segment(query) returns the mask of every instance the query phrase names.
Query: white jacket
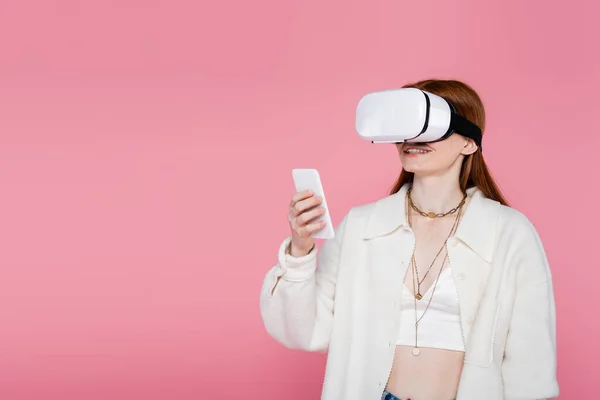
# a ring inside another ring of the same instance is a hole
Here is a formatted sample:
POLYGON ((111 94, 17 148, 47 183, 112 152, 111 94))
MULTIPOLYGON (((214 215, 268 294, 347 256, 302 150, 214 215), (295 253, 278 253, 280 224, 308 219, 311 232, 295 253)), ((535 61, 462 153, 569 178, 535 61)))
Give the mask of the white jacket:
MULTIPOLYGON (((276 340, 288 348, 310 351, 329 351, 321 400, 379 400, 391 370, 400 321, 399 310, 402 283, 415 243, 414 235, 405 217, 406 185, 399 192, 376 202, 352 208, 336 228, 336 236, 304 257, 294 258, 285 252, 291 238, 286 238, 280 246, 277 265, 268 271, 264 280, 260 301, 261 314, 267 331, 276 340)), ((521 213, 487 198, 477 188, 467 191, 472 198, 456 233, 448 242, 448 254, 459 297, 462 331, 467 346, 457 400, 524 400, 554 398, 559 392, 556 375, 555 307, 551 274, 542 244, 534 227, 521 213)))

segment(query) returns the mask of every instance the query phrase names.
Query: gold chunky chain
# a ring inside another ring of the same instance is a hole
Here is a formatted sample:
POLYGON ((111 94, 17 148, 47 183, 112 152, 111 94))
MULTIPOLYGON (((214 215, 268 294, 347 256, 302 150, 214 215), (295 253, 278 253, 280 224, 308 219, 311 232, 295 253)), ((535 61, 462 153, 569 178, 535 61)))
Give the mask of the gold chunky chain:
POLYGON ((463 197, 461 201, 457 206, 450 210, 444 213, 424 212, 417 207, 414 203, 412 199, 411 192, 412 188, 409 188, 407 195, 409 203, 412 209, 419 213, 421 215, 425 217, 432 218, 439 218, 444 217, 448 215, 453 214, 458 210, 465 204, 467 197, 467 193, 464 193, 463 197))

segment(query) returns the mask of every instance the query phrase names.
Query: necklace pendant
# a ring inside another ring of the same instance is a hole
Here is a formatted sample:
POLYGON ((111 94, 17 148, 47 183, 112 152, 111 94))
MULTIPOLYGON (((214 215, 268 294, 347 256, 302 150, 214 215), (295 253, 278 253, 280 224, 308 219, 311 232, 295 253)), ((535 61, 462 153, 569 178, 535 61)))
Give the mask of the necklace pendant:
POLYGON ((437 216, 437 214, 433 212, 428 212, 427 215, 429 218, 436 218, 437 216))
POLYGON ((423 298, 421 294, 418 292, 415 294, 415 298, 418 300, 421 300, 423 298))
POLYGON ((418 356, 420 353, 420 348, 416 347, 415 346, 412 350, 412 355, 414 356, 418 356))

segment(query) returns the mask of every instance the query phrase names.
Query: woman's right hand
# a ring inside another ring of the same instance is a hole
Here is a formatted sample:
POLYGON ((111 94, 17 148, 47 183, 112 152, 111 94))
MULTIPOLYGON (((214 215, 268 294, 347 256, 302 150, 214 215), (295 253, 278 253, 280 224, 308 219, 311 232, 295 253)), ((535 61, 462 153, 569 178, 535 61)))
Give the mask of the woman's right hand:
POLYGON ((323 221, 314 221, 314 219, 325 213, 325 208, 318 205, 322 203, 322 198, 314 196, 310 190, 306 190, 295 193, 290 203, 288 217, 292 235, 292 239, 290 249, 290 254, 294 257, 300 257, 308 254, 314 246, 314 240, 311 236, 311 234, 323 228, 327 222, 323 221))

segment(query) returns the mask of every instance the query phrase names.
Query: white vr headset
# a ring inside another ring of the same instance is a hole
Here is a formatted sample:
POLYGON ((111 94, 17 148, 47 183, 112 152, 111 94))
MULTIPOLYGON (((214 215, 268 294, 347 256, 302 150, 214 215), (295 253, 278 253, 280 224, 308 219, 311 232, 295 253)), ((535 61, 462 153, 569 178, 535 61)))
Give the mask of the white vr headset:
POLYGON ((462 116, 458 115, 453 105, 443 98, 437 95, 414 88, 401 88, 374 92, 366 95, 359 101, 356 112, 356 129, 360 137, 375 143, 430 142, 444 140, 455 132, 463 136, 473 139, 477 145, 481 147, 482 132, 479 127, 462 116))

